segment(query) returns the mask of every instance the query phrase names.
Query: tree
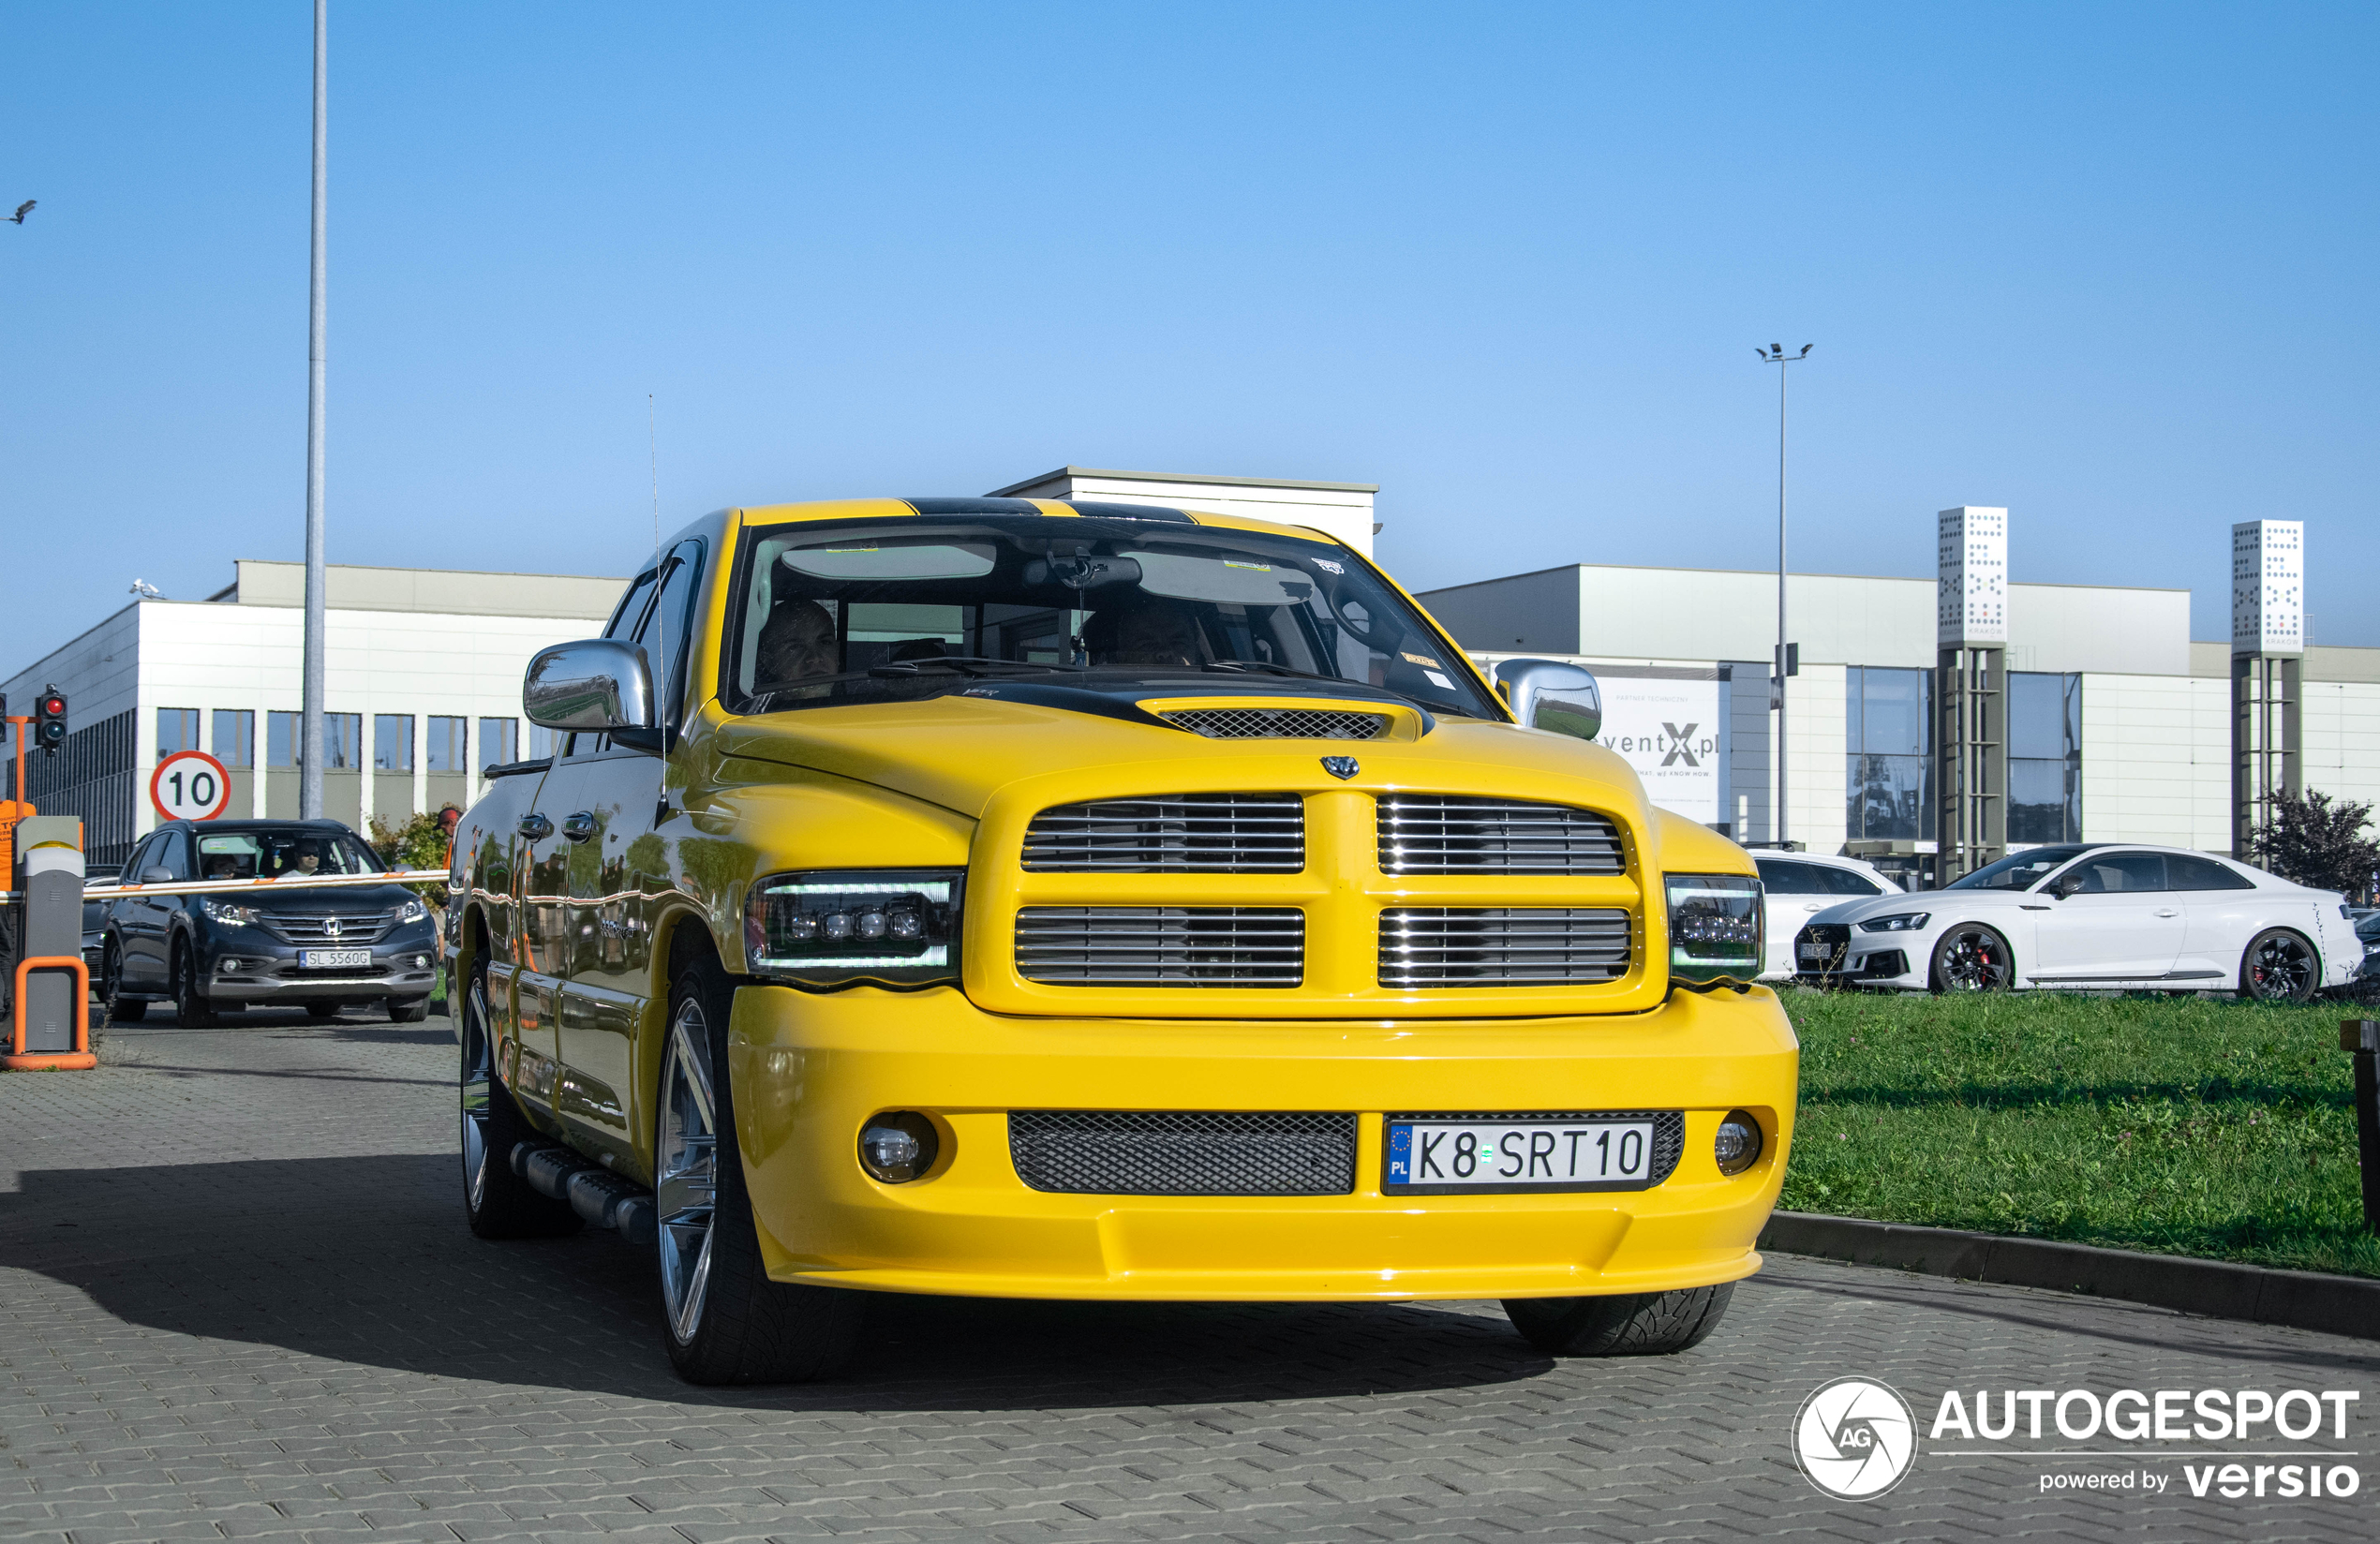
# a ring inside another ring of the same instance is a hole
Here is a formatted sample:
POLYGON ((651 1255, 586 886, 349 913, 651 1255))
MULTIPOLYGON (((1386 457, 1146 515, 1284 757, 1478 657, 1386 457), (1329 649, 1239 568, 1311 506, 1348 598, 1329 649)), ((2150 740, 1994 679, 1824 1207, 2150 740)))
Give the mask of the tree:
POLYGON ((2253 854, 2270 870, 2301 884, 2359 897, 2371 889, 2380 867, 2380 844, 2364 834, 2373 808, 2370 803, 2333 798, 2318 790, 2302 794, 2276 793, 2270 800, 2271 822, 2254 835, 2253 854))

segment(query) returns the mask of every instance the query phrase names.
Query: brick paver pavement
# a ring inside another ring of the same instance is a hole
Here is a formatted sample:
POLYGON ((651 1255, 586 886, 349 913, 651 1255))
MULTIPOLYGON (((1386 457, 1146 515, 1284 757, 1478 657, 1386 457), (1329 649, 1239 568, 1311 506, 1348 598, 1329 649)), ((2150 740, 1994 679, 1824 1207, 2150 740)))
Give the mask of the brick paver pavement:
POLYGON ((231 1030, 119 1027, 99 1072, 0 1076, 0 1539, 111 1541, 268 1537, 459 1540, 617 1537, 686 1544, 739 1539, 1661 1540, 1711 1537, 2374 1537, 2373 1491, 2319 1500, 2193 1498, 2181 1471, 2223 1446, 2092 1442, 2111 1459, 1923 1452, 1898 1490, 1863 1504, 1829 1499, 1801 1478, 1787 1447, 1793 1411, 1819 1384, 1852 1373, 1893 1383, 1928 1421, 1945 1388, 2359 1389, 2346 1438, 2308 1440, 2360 1473, 2380 1395, 2380 1345, 2048 1295, 1773 1257, 1710 1343, 1680 1358, 1550 1362, 1512 1335, 1495 1305, 1114 1307, 884 1298, 865 1359, 834 1384, 752 1391, 701 1391, 676 1382, 663 1357, 649 1261, 608 1233, 550 1242, 483 1244, 462 1226, 453 1147, 453 1046, 445 1028, 258 1017, 231 1030), (2144 1471, 2170 1477, 2170 1490, 2041 1493, 2044 1474, 2144 1471))

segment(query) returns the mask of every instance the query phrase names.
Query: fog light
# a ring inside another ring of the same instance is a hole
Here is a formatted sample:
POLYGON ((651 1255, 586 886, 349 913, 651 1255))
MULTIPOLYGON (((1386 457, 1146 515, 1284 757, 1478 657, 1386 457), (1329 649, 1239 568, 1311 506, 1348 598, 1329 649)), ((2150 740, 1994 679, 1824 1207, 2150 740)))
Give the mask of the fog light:
POLYGON ((218 970, 222 972, 236 972, 243 969, 243 962, 236 958, 224 958, 219 961, 218 970))
POLYGON ((885 1183, 902 1183, 916 1180, 930 1170, 938 1155, 939 1141, 934 1126, 926 1117, 915 1112, 891 1112, 870 1118, 859 1136, 858 1153, 862 1168, 873 1178, 885 1183))
POLYGON ((431 963, 430 957, 424 955, 414 957, 413 963, 417 969, 427 969, 431 963))
POLYGON ((1719 1172, 1730 1177, 1749 1169, 1760 1158, 1763 1147, 1760 1124, 1750 1113, 1738 1109, 1730 1112, 1718 1126, 1715 1138, 1714 1154, 1719 1172))

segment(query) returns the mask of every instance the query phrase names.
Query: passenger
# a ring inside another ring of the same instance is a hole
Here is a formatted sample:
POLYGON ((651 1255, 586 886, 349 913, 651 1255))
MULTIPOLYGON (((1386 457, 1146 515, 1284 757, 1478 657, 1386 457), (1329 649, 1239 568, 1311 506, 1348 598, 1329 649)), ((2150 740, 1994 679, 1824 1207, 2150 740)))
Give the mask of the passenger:
POLYGON ((836 619, 822 604, 811 600, 785 600, 773 606, 761 632, 755 658, 754 689, 766 690, 837 673, 836 619))
POLYGON ((234 859, 228 854, 216 854, 206 858, 204 878, 211 881, 234 879, 238 877, 234 859))
POLYGON ((1125 608, 1108 607, 1093 615, 1085 624, 1083 636, 1093 664, 1196 666, 1202 653, 1198 622, 1189 608, 1169 601, 1142 597, 1140 603, 1125 608))

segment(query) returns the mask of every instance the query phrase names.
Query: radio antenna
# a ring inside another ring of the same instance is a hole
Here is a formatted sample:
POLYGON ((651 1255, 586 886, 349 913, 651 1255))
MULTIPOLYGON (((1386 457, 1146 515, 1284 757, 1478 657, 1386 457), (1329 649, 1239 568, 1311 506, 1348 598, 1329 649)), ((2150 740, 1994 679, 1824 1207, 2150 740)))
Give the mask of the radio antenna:
POLYGON ((662 572, 658 480, 657 423, 654 395, 648 392, 648 456, 651 489, 651 512, 655 557, 655 615, 657 647, 661 667, 655 700, 662 706, 661 717, 662 762, 661 797, 665 804, 667 759, 670 714, 665 701, 670 678, 666 655, 668 627, 660 610, 660 593, 667 576, 662 572))

